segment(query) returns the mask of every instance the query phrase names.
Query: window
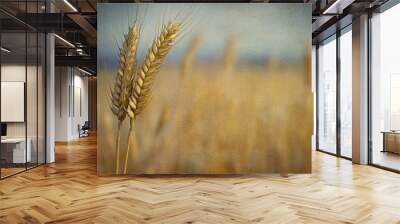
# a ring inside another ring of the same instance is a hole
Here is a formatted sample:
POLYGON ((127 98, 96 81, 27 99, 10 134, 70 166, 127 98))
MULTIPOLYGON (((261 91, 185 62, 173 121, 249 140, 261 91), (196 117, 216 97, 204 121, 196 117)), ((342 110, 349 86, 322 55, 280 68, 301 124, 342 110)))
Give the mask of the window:
POLYGON ((335 36, 319 46, 318 51, 318 106, 318 149, 324 151, 332 153, 336 153, 336 83, 336 41, 335 36))
POLYGON ((397 5, 381 13, 373 15, 371 19, 371 38, 372 42, 371 55, 372 65, 371 78, 371 109, 370 113, 372 146, 370 156, 371 162, 376 165, 396 170, 400 170, 400 82, 400 65, 399 61, 400 43, 400 32, 397 27, 400 20, 400 5, 397 5))
POLYGON ((351 26, 350 26, 343 31, 340 37, 340 123, 340 154, 345 157, 352 158, 352 37, 351 26))
POLYGON ((317 87, 317 134, 317 149, 326 152, 350 159, 352 156, 352 26, 350 25, 339 31, 338 36, 334 35, 329 38, 318 45, 317 56, 317 68, 318 72, 317 87))
POLYGON ((400 130, 400 99, 399 101, 400 93, 400 73, 396 74, 390 74, 390 118, 389 116, 390 122, 390 130, 392 130, 396 131, 400 130))

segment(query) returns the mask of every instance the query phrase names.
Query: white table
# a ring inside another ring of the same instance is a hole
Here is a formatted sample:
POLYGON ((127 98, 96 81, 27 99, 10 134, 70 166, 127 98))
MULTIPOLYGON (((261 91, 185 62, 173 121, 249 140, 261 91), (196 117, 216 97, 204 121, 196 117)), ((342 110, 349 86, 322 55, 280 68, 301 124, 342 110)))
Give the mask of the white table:
POLYGON ((12 162, 15 163, 22 163, 31 162, 31 145, 32 143, 30 138, 27 138, 27 143, 26 152, 25 149, 25 138, 4 138, 6 139, 1 139, 1 144, 6 146, 7 147, 11 146, 13 151, 13 158, 12 162))

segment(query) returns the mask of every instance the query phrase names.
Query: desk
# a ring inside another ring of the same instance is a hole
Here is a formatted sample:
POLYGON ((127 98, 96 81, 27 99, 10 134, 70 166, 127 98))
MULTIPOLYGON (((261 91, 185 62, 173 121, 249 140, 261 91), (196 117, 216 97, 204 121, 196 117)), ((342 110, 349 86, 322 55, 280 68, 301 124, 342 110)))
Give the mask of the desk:
POLYGON ((3 159, 8 163, 20 164, 21 163, 31 162, 31 145, 32 143, 30 138, 28 138, 26 142, 28 143, 26 149, 27 149, 25 153, 25 138, 4 138, 6 139, 1 139, 1 147, 2 152, 1 153, 2 159, 3 159))
POLYGON ((388 131, 384 132, 382 132, 383 134, 383 151, 381 152, 390 152, 398 154, 400 154, 400 132, 388 131))

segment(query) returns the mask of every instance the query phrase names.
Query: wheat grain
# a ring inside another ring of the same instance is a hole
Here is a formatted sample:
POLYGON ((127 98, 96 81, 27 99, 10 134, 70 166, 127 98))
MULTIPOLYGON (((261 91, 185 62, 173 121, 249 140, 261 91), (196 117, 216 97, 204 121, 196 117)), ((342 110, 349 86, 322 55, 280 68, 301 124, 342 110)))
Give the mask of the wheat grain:
POLYGON ((181 23, 171 21, 165 26, 163 28, 158 38, 154 40, 152 45, 149 49, 141 68, 136 73, 132 85, 132 91, 129 99, 129 103, 127 113, 131 121, 129 130, 128 143, 125 156, 124 173, 126 174, 127 170, 129 153, 132 139, 132 133, 134 129, 134 122, 136 118, 143 110, 148 103, 154 78, 158 72, 163 61, 171 49, 181 27, 181 23))
POLYGON ((154 79, 155 74, 159 71, 161 64, 173 45, 173 42, 177 35, 180 29, 180 23, 174 22, 169 22, 167 26, 164 26, 160 35, 157 39, 153 41, 151 48, 149 48, 148 53, 143 64, 140 69, 135 76, 132 93, 129 101, 129 105, 127 113, 129 117, 134 119, 136 116, 140 114, 146 105, 149 96, 150 96, 152 84, 154 79))
POLYGON ((116 143, 116 153, 115 157, 116 161, 116 172, 118 175, 119 171, 120 131, 122 124, 126 117, 126 109, 128 105, 129 101, 129 97, 132 89, 131 82, 133 78, 134 72, 136 65, 136 53, 139 34, 139 27, 135 24, 129 28, 128 34, 124 36, 124 41, 123 45, 120 49, 119 58, 119 65, 115 82, 114 87, 111 91, 111 110, 118 120, 118 125, 116 143))

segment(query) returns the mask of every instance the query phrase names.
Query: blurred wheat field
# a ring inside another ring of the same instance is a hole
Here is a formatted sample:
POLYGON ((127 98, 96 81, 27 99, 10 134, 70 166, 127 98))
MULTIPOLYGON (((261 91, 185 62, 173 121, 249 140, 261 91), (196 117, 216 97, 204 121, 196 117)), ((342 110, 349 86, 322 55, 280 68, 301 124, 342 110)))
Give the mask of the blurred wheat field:
MULTIPOLYGON (((151 101, 141 117, 136 120, 135 146, 129 158, 128 174, 229 174, 252 173, 300 173, 311 172, 312 103, 309 56, 305 55, 305 65, 287 65, 271 62, 266 66, 236 65, 232 59, 226 60, 220 66, 196 63, 192 60, 183 60, 184 66, 172 65, 164 66, 156 79, 151 101)), ((103 146, 98 157, 100 174, 112 174, 114 163, 113 144, 115 136, 116 124, 107 108, 99 107, 99 119, 98 144, 103 146)), ((107 89, 112 82, 114 71, 100 71, 98 83, 98 89, 107 89)), ((122 128, 121 148, 125 148, 127 125, 122 128)), ((99 92, 99 100, 103 101, 102 105, 107 105, 107 92, 99 92)))
POLYGON ((132 4, 100 4, 98 12, 98 98, 98 175, 130 174, 224 174, 279 173, 284 176, 290 173, 311 173, 311 148, 313 108, 311 85, 311 29, 309 23, 313 11, 308 4, 270 4, 226 3, 214 4, 168 3, 152 4, 148 3, 132 4), (132 77, 132 81, 125 82, 123 77, 132 77), (138 33, 131 31, 136 25, 138 33))

